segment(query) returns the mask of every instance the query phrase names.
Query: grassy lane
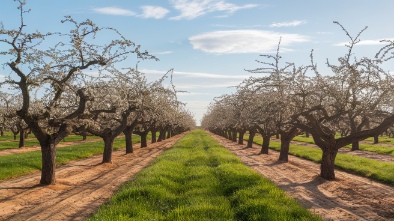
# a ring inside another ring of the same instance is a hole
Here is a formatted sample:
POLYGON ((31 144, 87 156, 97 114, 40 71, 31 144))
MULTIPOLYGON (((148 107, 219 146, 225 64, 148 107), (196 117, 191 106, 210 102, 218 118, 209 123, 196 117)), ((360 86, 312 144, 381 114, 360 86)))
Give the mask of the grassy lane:
MULTIPOLYGON (((19 137, 18 135, 17 140, 13 140, 13 137, 9 136, 10 135, 4 134, 7 136, 0 137, 0 150, 6 149, 19 148, 19 137)), ((33 135, 29 135, 29 139, 24 141, 26 142, 25 143, 24 147, 40 146, 38 141, 33 135)), ((82 141, 82 136, 76 135, 70 135, 60 142, 65 142, 82 141)), ((100 139, 100 137, 94 136, 87 136, 87 140, 92 139, 100 139)))
MULTIPOLYGON (((338 154, 335 161, 335 165, 339 168, 346 171, 387 183, 394 184, 394 164, 389 162, 384 162, 376 160, 352 155, 348 154, 338 154)), ((306 147, 307 146, 292 145, 291 143, 289 153, 292 155, 313 161, 319 163, 321 162, 322 151, 318 148, 306 147)), ((280 142, 272 141, 270 143, 270 148, 279 151, 280 149, 280 142)), ((262 137, 255 137, 254 142, 260 145, 262 144, 262 137)))
MULTIPOLYGON (((19 176, 34 172, 41 169, 41 151, 32 151, 34 152, 19 153, 10 155, 0 156, 0 180, 19 176)), ((66 163, 70 161, 89 157, 95 155, 103 153, 104 144, 101 140, 96 142, 89 142, 81 144, 76 145, 72 145, 65 147, 57 148, 56 161, 58 166, 66 163)), ((125 147, 125 142, 124 138, 119 138, 114 140, 114 150, 116 150, 125 147)), ((141 141, 139 136, 133 136, 133 143, 137 143, 141 141)))
POLYGON ((135 179, 124 185, 118 193, 113 196, 109 203, 102 206, 96 214, 88 220, 227 220, 321 220, 303 208, 293 199, 287 197, 283 191, 278 188, 272 183, 244 165, 236 156, 221 146, 202 130, 197 130, 190 133, 177 142, 172 149, 167 151, 161 156, 157 158, 153 164, 138 174, 135 179))
MULTIPOLYGON (((394 156, 394 142, 394 138, 390 138, 386 137, 380 138, 379 136, 380 140, 380 143, 388 144, 392 144, 393 146, 385 146, 377 144, 360 143, 359 146, 360 150, 361 150, 383 154, 390 155, 394 156)), ((308 138, 304 136, 295 136, 293 140, 295 141, 308 143, 311 144, 315 144, 313 138, 311 137, 308 138)), ((373 138, 368 138, 367 141, 373 141, 373 138)), ((351 145, 348 145, 343 148, 351 148, 351 145)))

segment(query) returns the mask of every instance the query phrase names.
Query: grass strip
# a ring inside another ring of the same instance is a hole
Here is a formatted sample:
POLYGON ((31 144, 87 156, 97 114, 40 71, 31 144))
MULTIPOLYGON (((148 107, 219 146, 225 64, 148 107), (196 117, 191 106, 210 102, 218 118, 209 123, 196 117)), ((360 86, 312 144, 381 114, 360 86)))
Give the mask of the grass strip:
MULTIPOLYGON (((360 150, 362 150, 376 153, 390 155, 394 156, 394 145, 392 146, 384 146, 377 144, 372 144, 360 143, 359 146, 360 150)), ((293 138, 293 141, 302 142, 311 144, 315 144, 313 138, 309 137, 309 138, 302 136, 297 136, 293 138)), ((382 143, 390 144, 392 143, 394 144, 394 138, 391 138, 385 137, 379 141, 382 143)), ((368 138, 367 141, 373 141, 373 138, 368 138)), ((347 148, 351 148, 351 144, 344 147, 347 148)))
MULTIPOLYGON (((378 160, 370 159, 364 157, 356 156, 348 154, 337 154, 335 165, 339 168, 346 171, 383 182, 390 184, 394 184, 394 164, 389 162, 383 162, 378 160)), ((322 152, 320 148, 316 148, 290 144, 289 154, 316 162, 321 163, 322 152)), ((280 142, 272 141, 270 143, 270 148, 275 150, 280 151, 280 142)), ((263 138, 259 137, 255 137, 254 142, 257 144, 262 145, 263 138)))
MULTIPOLYGON (((4 137, 0 137, 4 139, 0 142, 0 150, 7 149, 19 148, 19 135, 17 140, 13 140, 13 137, 9 139, 6 139, 10 137, 8 136, 2 136, 4 137)), ((33 137, 35 136, 29 135, 29 138, 28 140, 25 140, 25 144, 24 147, 40 146, 38 140, 33 137), (30 138, 34 138, 32 139, 30 139, 30 138)), ((82 141, 82 136, 76 135, 70 135, 68 136, 59 143, 66 142, 71 142, 78 141, 82 141)), ((100 139, 100 137, 94 136, 87 136, 87 140, 92 139, 100 139)))
MULTIPOLYGON (((41 151, 33 151, 29 152, 0 156, 0 180, 16 177, 24 175, 41 170, 42 167, 41 162, 41 151)), ((94 155, 101 154, 103 153, 104 145, 104 141, 97 141, 95 142, 89 142, 81 144, 57 148, 56 158, 56 162, 57 166, 62 165, 70 161, 90 157, 94 155)), ((119 138, 115 139, 113 149, 116 150, 125 147, 125 138, 119 138)), ((137 143, 140 142, 140 136, 133 136, 133 143, 137 143)))
POLYGON ((312 214, 287 195, 267 179, 262 178, 259 174, 247 167, 233 154, 222 146, 202 130, 195 130, 181 139, 169 150, 159 157, 148 167, 136 175, 134 179, 124 185, 112 198, 108 203, 104 205, 88 220, 217 220, 320 220, 320 218, 312 214))

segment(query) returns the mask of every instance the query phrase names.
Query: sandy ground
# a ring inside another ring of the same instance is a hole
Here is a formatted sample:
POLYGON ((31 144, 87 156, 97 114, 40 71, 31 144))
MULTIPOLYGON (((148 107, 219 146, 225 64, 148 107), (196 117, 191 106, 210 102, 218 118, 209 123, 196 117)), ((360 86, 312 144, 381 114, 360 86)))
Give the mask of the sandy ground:
POLYGON ((113 153, 113 164, 101 164, 102 156, 100 155, 82 160, 74 161, 66 165, 59 167, 56 172, 57 184, 48 186, 39 186, 40 173, 38 173, 10 180, 0 181, 0 220, 83 220, 99 208, 98 207, 109 199, 119 187, 123 183, 129 180, 137 173, 147 166, 154 159, 164 151, 172 146, 183 135, 179 135, 155 144, 151 144, 146 148, 139 148, 138 144, 134 146, 134 153, 125 155, 124 150, 117 151, 113 153))
POLYGON ((334 181, 328 181, 319 177, 320 169, 320 165, 312 162, 295 157, 289 155, 289 163, 282 163, 276 162, 280 153, 270 150, 269 155, 260 155, 259 153, 261 146, 255 145, 251 148, 245 148, 246 145, 240 145, 218 136, 211 135, 224 146, 238 156, 247 165, 267 178, 271 180, 278 186, 284 190, 291 196, 299 201, 305 207, 311 211, 322 216, 324 220, 338 220, 342 221, 351 220, 394 220, 394 187, 386 185, 361 177, 344 172, 336 170, 336 175, 337 179, 334 181))

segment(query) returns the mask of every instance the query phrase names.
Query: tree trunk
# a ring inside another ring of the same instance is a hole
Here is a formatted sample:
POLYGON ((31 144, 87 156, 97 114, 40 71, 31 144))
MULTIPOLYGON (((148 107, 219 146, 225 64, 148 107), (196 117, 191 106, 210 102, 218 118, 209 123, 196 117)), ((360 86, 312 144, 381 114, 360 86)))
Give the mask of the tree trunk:
POLYGON ((167 131, 167 138, 166 136, 167 139, 171 138, 172 134, 171 136, 171 129, 170 127, 167 131))
POLYGON ((132 135, 132 132, 134 128, 130 127, 126 127, 124 131, 123 132, 125 136, 126 153, 126 154, 133 153, 132 135))
POLYGON ((309 132, 305 132, 305 137, 309 138, 309 132))
POLYGON ((14 140, 17 140, 17 134, 14 133, 13 136, 14 140))
POLYGON ((22 127, 20 130, 19 148, 21 148, 25 146, 25 136, 26 138, 25 134, 26 134, 24 129, 22 127))
POLYGON ((328 180, 334 180, 335 178, 335 170, 334 172, 335 164, 335 159, 338 152, 339 151, 335 148, 324 147, 326 148, 322 148, 323 154, 322 153, 321 172, 321 177, 328 180))
POLYGON ((263 141, 261 150, 261 154, 268 154, 270 140, 270 136, 269 135, 267 136, 268 135, 263 135, 263 141))
POLYGON ((4 132, 1 128, 0 132, 0 136, 4 136, 4 132))
POLYGON ((110 136, 106 136, 108 137, 103 137, 104 143, 104 148, 103 159, 102 163, 112 163, 112 155, 113 147, 114 137, 110 136))
POLYGON ((55 172, 56 166, 56 146, 53 142, 49 141, 44 142, 46 143, 40 143, 41 147, 42 159, 42 167, 40 184, 45 185, 55 184, 56 182, 55 172))
POLYGON ((280 139, 280 133, 278 131, 276 134, 276 139, 280 139))
POLYGON ((230 131, 225 132, 227 133, 227 138, 230 140, 232 140, 232 132, 230 131))
POLYGON ((238 144, 243 145, 245 131, 240 131, 239 133, 238 144))
POLYGON ((237 142, 237 132, 238 131, 234 130, 232 132, 232 140, 233 142, 237 142))
POLYGON ((86 133, 83 133, 82 135, 83 139, 81 140, 85 141, 87 138, 87 137, 86 133))
POLYGON ((151 141, 152 143, 156 143, 157 139, 156 132, 158 131, 154 130, 151 130, 151 141))
POLYGON ((24 138, 27 139, 28 137, 29 132, 30 133, 29 129, 24 129, 24 138))
POLYGON ((374 138, 374 144, 378 144, 379 142, 379 135, 375 135, 374 138))
POLYGON ((148 132, 143 132, 140 134, 141 140, 141 148, 147 147, 147 136, 148 132))
POLYGON ((163 139, 163 133, 165 133, 165 130, 160 130, 158 141, 159 142, 161 142, 163 139))
POLYGON ((352 151, 359 150, 359 141, 357 140, 358 141, 354 141, 352 144, 351 152, 352 151))
POLYGON ((281 146, 279 160, 280 161, 288 162, 288 155, 290 143, 291 140, 287 139, 283 139, 282 137, 281 142, 281 146))
POLYGON ((256 133, 256 131, 254 130, 250 130, 249 132, 249 136, 247 146, 247 148, 252 148, 254 137, 256 133))

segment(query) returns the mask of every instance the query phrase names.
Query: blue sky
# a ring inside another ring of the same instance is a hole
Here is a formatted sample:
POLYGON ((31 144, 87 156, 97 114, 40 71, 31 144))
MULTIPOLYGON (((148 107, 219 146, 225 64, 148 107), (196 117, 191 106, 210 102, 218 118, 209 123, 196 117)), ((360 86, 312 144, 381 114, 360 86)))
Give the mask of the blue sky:
MULTIPOLYGON (((330 74, 324 64, 327 58, 333 63, 347 52, 344 43, 349 41, 344 32, 332 21, 338 21, 354 36, 367 25, 368 29, 362 34, 360 43, 355 50, 357 56, 373 56, 381 46, 379 39, 394 39, 394 29, 392 25, 394 1, 390 0, 369 1, 371 0, 332 0, 328 1, 310 0, 166 0, 117 0, 113 1, 95 0, 69 0, 65 1, 45 0, 27 0, 27 7, 33 10, 24 18, 28 29, 44 32, 53 31, 68 31, 59 21, 67 14, 81 21, 88 18, 100 26, 114 27, 131 40, 158 57, 160 61, 143 61, 139 63, 139 69, 147 74, 150 79, 158 78, 168 70, 174 68, 173 80, 177 89, 188 91, 179 95, 180 100, 186 102, 189 109, 195 115, 195 119, 199 122, 213 98, 222 94, 235 92, 234 87, 244 79, 252 75, 243 69, 255 69, 260 65, 255 61, 260 55, 274 52, 281 36, 283 61, 294 62, 298 65, 308 65, 310 50, 314 48, 315 60, 322 73, 330 74)), ((18 26, 18 11, 13 0, 0 0, 0 19, 6 29, 18 26)), ((9 73, 0 68, 0 79, 9 73)), ((394 62, 385 66, 386 69, 393 70, 394 62)), ((134 67, 135 63, 129 65, 134 67)))

